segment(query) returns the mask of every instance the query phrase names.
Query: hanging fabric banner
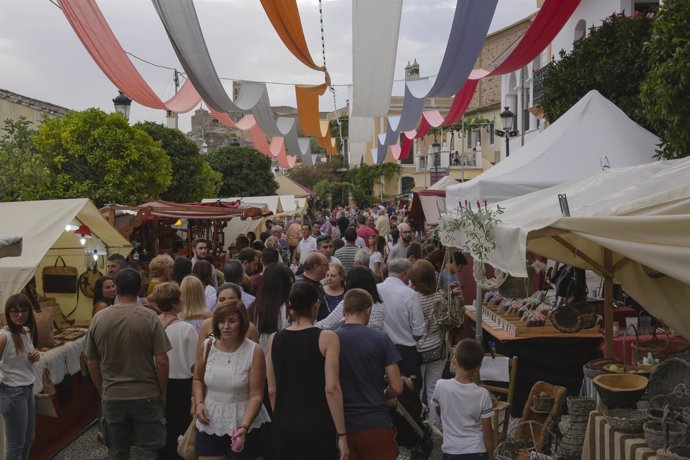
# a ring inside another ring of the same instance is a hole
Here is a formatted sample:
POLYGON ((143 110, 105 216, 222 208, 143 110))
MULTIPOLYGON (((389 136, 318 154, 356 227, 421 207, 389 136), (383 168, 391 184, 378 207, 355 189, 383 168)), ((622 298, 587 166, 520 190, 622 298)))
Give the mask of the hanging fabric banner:
MULTIPOLYGON (((232 112, 251 113, 259 126, 266 135, 289 137, 296 132, 295 119, 280 116, 276 121, 271 108, 265 83, 251 82, 242 82, 237 99, 231 100, 224 88, 217 74, 204 39, 203 35, 192 0, 152 0, 182 66, 208 106, 220 112, 232 112)), ((288 143, 288 150, 306 157, 309 153, 309 141, 288 143), (292 150, 290 149, 306 146, 304 150, 292 150)))
POLYGON ((261 0, 262 5, 275 30, 289 51, 301 62, 310 68, 319 71, 327 70, 322 66, 318 66, 313 60, 308 48, 304 35, 298 8, 296 0, 261 0))
POLYGON ((60 8, 87 51, 102 71, 116 87, 134 101, 144 106, 155 109, 168 110, 177 113, 185 113, 190 111, 200 102, 201 98, 189 80, 185 82, 178 93, 168 101, 164 102, 159 98, 146 82, 127 56, 108 24, 94 0, 59 0, 60 8))
POLYGON ((402 7, 402 0, 353 0, 353 92, 350 100, 351 108, 351 115, 363 117, 381 117, 387 115, 390 105, 390 96, 393 82, 402 7))
POLYGON ((336 152, 335 145, 331 138, 330 123, 326 120, 319 119, 319 96, 323 95, 330 85, 330 79, 326 73, 327 82, 323 84, 316 86, 296 85, 295 87, 298 115, 302 132, 305 136, 309 136, 317 138, 317 142, 326 149, 329 155, 334 155, 336 152))

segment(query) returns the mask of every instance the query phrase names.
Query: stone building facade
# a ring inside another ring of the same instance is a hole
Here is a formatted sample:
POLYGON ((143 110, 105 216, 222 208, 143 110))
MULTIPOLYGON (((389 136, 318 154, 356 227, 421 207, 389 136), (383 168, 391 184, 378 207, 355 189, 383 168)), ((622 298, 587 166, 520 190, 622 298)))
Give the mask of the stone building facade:
POLYGON ((37 127, 45 116, 51 117, 65 114, 71 112, 71 110, 60 106, 18 94, 4 89, 0 89, 0 136, 4 135, 4 121, 8 119, 15 120, 24 117, 37 127))

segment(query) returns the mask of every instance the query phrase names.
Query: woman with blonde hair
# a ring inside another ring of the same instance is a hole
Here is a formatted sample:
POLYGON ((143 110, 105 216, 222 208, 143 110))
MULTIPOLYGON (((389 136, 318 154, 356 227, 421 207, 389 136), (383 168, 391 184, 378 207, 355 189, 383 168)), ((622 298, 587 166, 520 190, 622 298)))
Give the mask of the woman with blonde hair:
POLYGON ((180 319, 191 324, 198 333, 204 320, 212 315, 211 311, 208 309, 203 284, 195 275, 189 275, 183 279, 180 287, 182 303, 182 308, 179 314, 180 319))
POLYGON ((150 280, 148 285, 147 296, 151 295, 154 289, 157 285, 171 280, 174 266, 174 260, 169 254, 162 254, 153 258, 150 262, 148 267, 150 280))

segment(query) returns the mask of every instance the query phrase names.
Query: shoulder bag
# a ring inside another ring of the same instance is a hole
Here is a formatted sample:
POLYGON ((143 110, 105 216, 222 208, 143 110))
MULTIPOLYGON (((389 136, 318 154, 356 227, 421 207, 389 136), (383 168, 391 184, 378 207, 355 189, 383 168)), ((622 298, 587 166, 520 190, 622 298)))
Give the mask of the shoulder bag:
MULTIPOLYGON (((185 432, 180 438, 178 442, 177 453, 186 460, 196 460, 197 457, 195 449, 196 437, 196 423, 197 419, 195 415, 190 423, 190 424, 185 432)), ((209 339, 208 343, 205 350, 205 354, 203 364, 203 370, 202 375, 205 374, 206 366, 213 341, 213 339, 209 339)))

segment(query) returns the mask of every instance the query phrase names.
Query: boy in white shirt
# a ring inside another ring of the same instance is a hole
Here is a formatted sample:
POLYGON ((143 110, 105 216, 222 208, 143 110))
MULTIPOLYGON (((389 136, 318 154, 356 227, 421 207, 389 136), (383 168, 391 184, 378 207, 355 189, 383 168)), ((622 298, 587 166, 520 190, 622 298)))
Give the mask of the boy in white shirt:
POLYGON ((493 460, 493 434, 491 420, 493 409, 488 390, 475 384, 484 355, 482 345, 474 339, 463 339, 457 346, 452 362, 455 367, 455 379, 438 380, 432 400, 441 419, 443 428, 442 460, 493 460))

